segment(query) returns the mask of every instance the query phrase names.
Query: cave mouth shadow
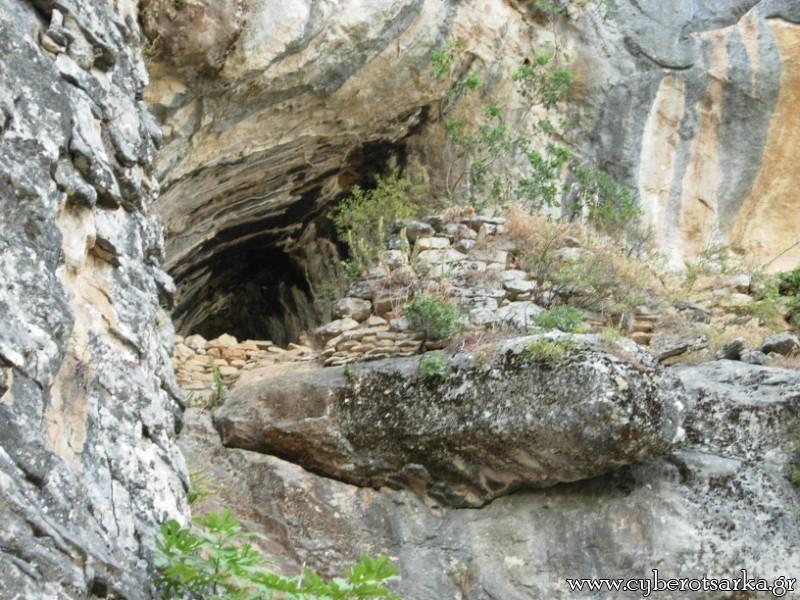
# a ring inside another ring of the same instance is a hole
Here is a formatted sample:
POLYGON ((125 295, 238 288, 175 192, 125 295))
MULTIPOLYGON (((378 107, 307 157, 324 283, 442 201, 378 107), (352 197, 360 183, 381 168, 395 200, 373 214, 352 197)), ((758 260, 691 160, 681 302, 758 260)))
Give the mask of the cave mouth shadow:
POLYGON ((173 315, 179 334, 197 333, 209 339, 224 333, 231 334, 241 340, 247 339, 270 340, 282 347, 299 339, 302 334, 316 325, 317 317, 311 290, 302 265, 291 255, 274 246, 246 243, 214 255, 204 268, 207 272, 207 282, 196 290, 191 301, 178 304, 173 315))
POLYGON ((404 143, 380 141, 364 144, 349 150, 341 165, 308 180, 306 173, 296 172, 300 185, 290 193, 293 202, 264 212, 260 218, 232 224, 201 244, 170 271, 176 282, 176 303, 172 315, 177 332, 182 335, 199 334, 209 340, 227 332, 240 340, 268 340, 284 348, 290 343, 307 341, 304 335, 332 318, 333 303, 347 291, 336 287, 344 281, 342 274, 343 257, 347 255, 346 244, 337 238, 330 217, 331 212, 356 184, 366 190, 375 187, 377 175, 387 176, 393 168, 403 169, 406 164, 404 143))

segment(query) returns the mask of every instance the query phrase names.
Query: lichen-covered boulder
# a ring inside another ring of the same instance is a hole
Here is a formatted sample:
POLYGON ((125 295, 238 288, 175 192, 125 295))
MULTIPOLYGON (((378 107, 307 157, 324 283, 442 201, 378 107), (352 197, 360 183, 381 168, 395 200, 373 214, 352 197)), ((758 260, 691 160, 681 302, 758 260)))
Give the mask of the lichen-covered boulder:
POLYGON ((453 506, 477 506, 521 488, 542 487, 589 478, 665 453, 680 439, 682 405, 679 385, 662 374, 653 361, 630 345, 625 350, 604 348, 595 336, 527 336, 452 356, 447 377, 427 380, 418 374, 420 358, 416 357, 341 368, 306 368, 286 373, 256 372, 240 383, 214 417, 225 445, 263 452, 297 462, 310 470, 361 486, 406 486, 440 503, 453 506))

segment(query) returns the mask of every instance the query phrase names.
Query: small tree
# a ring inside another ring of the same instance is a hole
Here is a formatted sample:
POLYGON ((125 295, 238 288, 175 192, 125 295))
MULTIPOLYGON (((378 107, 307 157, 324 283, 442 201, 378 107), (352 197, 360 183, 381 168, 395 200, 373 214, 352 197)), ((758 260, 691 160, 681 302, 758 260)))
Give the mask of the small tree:
POLYGON ((347 269, 349 275, 357 277, 373 265, 384 243, 386 228, 391 226, 396 220, 415 216, 419 210, 419 205, 424 188, 408 179, 400 177, 396 169, 386 178, 378 176, 376 188, 365 190, 358 186, 354 187, 351 194, 339 203, 333 211, 332 219, 338 236, 347 243, 350 259, 347 269))

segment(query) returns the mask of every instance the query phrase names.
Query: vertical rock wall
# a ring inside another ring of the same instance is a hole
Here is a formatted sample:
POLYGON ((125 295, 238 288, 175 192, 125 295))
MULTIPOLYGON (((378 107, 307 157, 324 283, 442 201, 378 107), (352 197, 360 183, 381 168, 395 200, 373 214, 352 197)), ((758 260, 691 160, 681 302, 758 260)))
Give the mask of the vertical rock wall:
POLYGON ((0 523, 0 597, 19 600, 101 597, 136 599, 152 597, 147 558, 159 521, 185 513, 185 467, 174 440, 180 421, 179 392, 174 384, 168 353, 172 332, 169 315, 159 302, 168 302, 172 281, 161 271, 162 233, 151 207, 156 188, 149 171, 160 132, 141 100, 147 75, 138 49, 140 38, 134 2, 97 0, 0 0, 0 523))
POLYGON ((580 96, 576 98, 582 122, 575 143, 582 146, 586 155, 638 189, 647 223, 654 227, 658 243, 676 265, 715 244, 726 243, 739 252, 766 263, 779 255, 772 268, 794 268, 800 261, 800 229, 797 190, 799 183, 794 154, 800 139, 798 99, 800 92, 800 4, 789 0, 713 0, 667 3, 656 0, 619 0, 613 18, 605 23, 583 21, 575 33, 580 96))

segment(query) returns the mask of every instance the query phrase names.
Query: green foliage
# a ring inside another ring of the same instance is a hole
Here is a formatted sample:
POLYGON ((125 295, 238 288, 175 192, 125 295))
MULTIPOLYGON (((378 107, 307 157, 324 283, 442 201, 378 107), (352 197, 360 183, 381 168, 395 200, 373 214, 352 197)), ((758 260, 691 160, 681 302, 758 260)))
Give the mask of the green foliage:
POLYGON ((225 391, 225 384, 219 369, 215 362, 211 359, 213 383, 213 389, 212 394, 208 402, 208 406, 212 408, 215 407, 220 406, 222 403, 225 391))
POLYGON ((520 178, 516 191, 517 197, 530 209, 536 211, 546 207, 552 207, 557 205, 561 194, 567 191, 568 187, 561 181, 564 168, 572 160, 573 156, 569 150, 556 144, 548 143, 545 153, 532 149, 526 150, 525 154, 531 169, 529 174, 520 178))
POLYGON ((619 184, 607 173, 601 170, 582 167, 576 167, 575 172, 577 182, 573 187, 575 204, 578 208, 587 209, 587 220, 600 231, 614 237, 620 238, 625 235, 628 227, 639 219, 641 212, 633 192, 629 187, 619 184))
POLYGON ((613 327, 604 327, 600 332, 600 337, 603 343, 607 346, 615 346, 619 342, 625 337, 623 333, 619 328, 613 327))
POLYGON ((356 383, 358 380, 358 374, 355 367, 352 363, 349 363, 344 366, 344 374, 349 383, 352 384, 356 383))
POLYGON ((512 79, 518 84, 518 88, 522 96, 531 101, 533 105, 537 105, 549 110, 553 109, 565 97, 573 82, 573 73, 561 67, 552 67, 551 63, 554 61, 554 55, 546 52, 538 53, 533 62, 524 64, 513 74, 512 79))
POLYGON ((425 341, 443 339, 449 337, 461 329, 463 325, 463 317, 459 311, 439 295, 417 294, 404 306, 404 315, 408 318, 414 329, 422 333, 425 341))
POLYGON ((158 583, 164 599, 243 600, 257 600, 277 597, 289 600, 334 600, 381 599, 400 600, 384 584, 397 579, 396 570, 386 557, 371 558, 364 556, 344 577, 325 580, 307 568, 303 574, 293 577, 285 577, 271 572, 266 568, 267 562, 257 547, 249 542, 255 535, 244 531, 228 509, 222 513, 212 513, 195 521, 196 527, 184 528, 174 519, 162 525, 155 560, 160 573, 158 583))
POLYGON ((778 283, 780 294, 786 296, 795 296, 800 294, 800 267, 788 272, 782 272, 778 274, 778 283))
POLYGON ((759 323, 776 331, 783 329, 784 320, 781 308, 774 298, 767 297, 739 306, 733 306, 732 311, 738 315, 752 317, 757 319, 759 323))
POLYGON ((533 322, 538 326, 548 331, 556 329, 566 332, 581 332, 584 328, 584 319, 581 311, 571 306, 557 305, 533 316, 533 322))
POLYGON ((174 4, 175 8, 179 10, 183 8, 186 4, 187 0, 174 0, 174 4))
POLYGON ((360 276, 374 265, 377 255, 383 246, 386 226, 397 220, 412 217, 417 214, 423 188, 406 178, 401 178, 396 169, 387 178, 377 177, 377 184, 374 189, 364 190, 358 186, 354 187, 350 196, 344 199, 333 211, 332 218, 338 237, 347 242, 350 258, 345 268, 346 273, 354 278, 360 276))
POLYGON ((539 337, 531 341, 523 350, 522 355, 525 360, 530 361, 540 361, 545 362, 558 360, 562 358, 572 351, 576 349, 576 345, 572 340, 555 338, 553 339, 543 337, 539 337))
POLYGON ((206 471, 203 470, 190 473, 190 485, 187 494, 187 500, 190 506, 194 505, 201 502, 207 498, 216 494, 218 490, 214 485, 213 479, 207 475, 206 471))
POLYGON ((433 381, 446 379, 449 367, 448 359, 443 354, 434 352, 426 354, 420 359, 419 366, 419 373, 421 378, 426 381, 433 381))
MULTIPOLYGON (((510 128, 502 111, 492 103, 486 104, 479 120, 471 120, 465 116, 473 113, 474 101, 469 93, 481 87, 480 79, 474 71, 459 79, 455 78, 460 56, 466 52, 464 39, 458 38, 446 43, 431 55, 432 73, 436 78, 453 80, 440 110, 444 120, 448 147, 444 155, 448 163, 444 186, 450 203, 467 204, 479 212, 490 206, 500 207, 519 199, 528 209, 537 211, 559 205, 563 199, 571 197, 574 209, 573 216, 583 216, 598 229, 612 236, 633 235, 637 246, 644 240, 639 229, 630 226, 638 221, 640 213, 633 190, 616 182, 608 173, 583 165, 568 149, 556 142, 564 138, 563 128, 569 123, 565 118, 557 124, 547 117, 540 119, 532 133, 517 133, 510 128), (527 160, 529 168, 522 177, 513 171, 520 150, 527 160), (567 172, 574 173, 574 182, 564 182, 567 172), (460 108, 460 116, 443 116, 460 108), (460 105, 453 98, 461 98, 460 105)), ((553 27, 554 45, 552 49, 540 52, 520 66, 512 76, 519 94, 530 102, 528 111, 537 106, 545 113, 554 112, 573 84, 573 73, 561 63, 568 59, 558 40, 557 28, 553 27)), ((536 0, 535 6, 545 14, 553 26, 557 17, 569 16, 569 9, 606 6, 605 0, 536 0)), ((481 96, 488 96, 488 90, 482 90, 481 96)))
POLYGON ((462 37, 458 37, 447 42, 442 46, 433 51, 430 58, 431 64, 431 71, 434 77, 438 79, 443 79, 450 75, 465 45, 465 41, 462 37))

